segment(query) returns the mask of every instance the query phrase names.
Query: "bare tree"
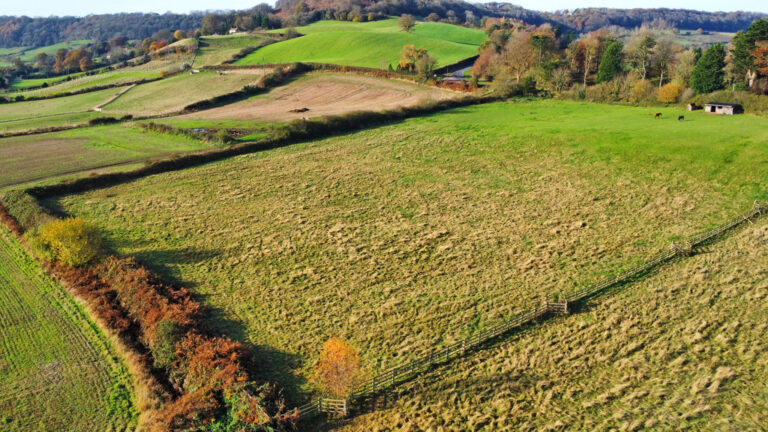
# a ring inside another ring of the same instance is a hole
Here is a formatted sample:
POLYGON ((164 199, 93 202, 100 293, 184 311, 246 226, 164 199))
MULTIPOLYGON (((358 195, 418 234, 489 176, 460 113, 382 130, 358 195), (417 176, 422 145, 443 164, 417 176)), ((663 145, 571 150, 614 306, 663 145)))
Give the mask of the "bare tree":
POLYGON ((402 14, 398 21, 399 26, 403 31, 407 32, 411 32, 416 23, 412 15, 406 14, 402 14))
POLYGON ((521 31, 515 33, 507 42, 504 47, 502 54, 503 62, 503 67, 509 70, 516 78, 518 83, 522 75, 529 71, 536 63, 537 56, 535 48, 531 43, 531 32, 521 31))
POLYGON ((651 64, 652 55, 654 52, 654 48, 657 44, 656 39, 646 30, 637 33, 631 38, 626 48, 628 56, 635 69, 640 72, 642 80, 646 80, 651 64))

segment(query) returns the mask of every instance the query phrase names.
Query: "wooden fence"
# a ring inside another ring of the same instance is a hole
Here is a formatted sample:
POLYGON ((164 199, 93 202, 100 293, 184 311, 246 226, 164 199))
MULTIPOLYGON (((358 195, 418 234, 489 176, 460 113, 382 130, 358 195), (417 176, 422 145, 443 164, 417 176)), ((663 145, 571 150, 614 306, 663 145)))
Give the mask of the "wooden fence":
POLYGON ((653 269, 679 256, 690 256, 695 248, 712 240, 735 227, 768 211, 768 203, 762 204, 756 202, 750 210, 713 229, 690 238, 684 242, 673 244, 669 249, 654 255, 641 264, 599 282, 587 288, 573 292, 559 298, 557 302, 544 302, 536 307, 446 347, 439 349, 411 362, 388 369, 374 376, 355 391, 349 395, 346 401, 319 399, 297 408, 299 418, 305 418, 322 412, 346 415, 348 411, 348 405, 377 395, 431 369, 435 366, 459 357, 483 344, 511 331, 532 324, 537 320, 549 316, 568 313, 568 303, 577 303, 600 293, 610 287, 631 281, 653 269))

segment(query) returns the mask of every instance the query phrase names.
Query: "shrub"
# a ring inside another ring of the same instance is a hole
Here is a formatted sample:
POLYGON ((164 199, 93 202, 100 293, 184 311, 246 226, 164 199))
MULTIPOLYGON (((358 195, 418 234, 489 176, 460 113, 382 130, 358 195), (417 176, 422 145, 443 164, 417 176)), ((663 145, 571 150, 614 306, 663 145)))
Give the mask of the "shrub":
POLYGON ((515 77, 509 73, 503 72, 495 78, 491 85, 491 90, 495 96, 506 98, 522 95, 522 91, 520 86, 515 77))
POLYGON ((681 102, 686 103, 690 100, 695 96, 695 92, 694 90, 690 88, 686 88, 682 93, 680 100, 681 102))
POLYGON ((660 88, 658 94, 658 101, 664 103, 676 103, 680 97, 682 92, 682 88, 679 84, 673 83, 668 83, 660 88))
POLYGON ((116 118, 112 117, 97 117, 99 118, 94 118, 89 120, 88 123, 90 126, 101 125, 110 124, 119 122, 120 121, 116 118))
POLYGON ((592 102, 620 102, 624 100, 625 91, 624 80, 619 78, 613 80, 600 83, 586 88, 585 91, 585 98, 592 102))
POLYGON ((654 99, 655 86, 648 80, 638 80, 632 87, 630 91, 630 101, 634 103, 646 103, 654 99))
POLYGON ((360 377, 360 372, 361 360, 356 350, 348 343, 342 339, 338 338, 331 338, 324 345, 321 351, 320 360, 315 370, 317 378, 324 389, 334 396, 341 397, 346 396, 355 384, 357 384, 360 377))
POLYGON ((24 230, 30 230, 49 222, 55 220, 38 202, 33 196, 21 190, 10 192, 3 196, 2 199, 6 207, 8 214, 18 222, 24 230))
POLYGON ((57 220, 44 225, 30 236, 33 248, 49 260, 57 262, 74 267, 80 267, 89 264, 99 255, 101 248, 101 236, 97 228, 81 218, 69 218, 62 220, 57 220))
POLYGON ((181 325, 175 321, 167 319, 163 319, 157 325, 154 341, 150 345, 155 366, 159 368, 169 368, 175 360, 176 345, 183 335, 183 330, 181 325))
POLYGON ((233 137, 227 129, 221 129, 217 131, 215 135, 215 139, 219 142, 223 144, 226 144, 231 142, 235 139, 233 137))

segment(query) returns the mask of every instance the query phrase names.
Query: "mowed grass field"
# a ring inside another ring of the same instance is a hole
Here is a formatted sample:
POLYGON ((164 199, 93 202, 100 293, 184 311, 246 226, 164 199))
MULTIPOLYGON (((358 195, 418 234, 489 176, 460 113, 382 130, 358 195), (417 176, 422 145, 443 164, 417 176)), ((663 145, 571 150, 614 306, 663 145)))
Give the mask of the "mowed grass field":
POLYGON ((308 379, 322 343, 331 336, 345 337, 361 351, 367 371, 395 365, 481 330, 550 296, 572 290, 633 265, 680 238, 710 228, 749 208, 755 199, 768 199, 768 120, 749 116, 723 117, 687 112, 685 123, 671 119, 680 111, 662 108, 665 120, 653 120, 654 109, 555 101, 486 104, 449 111, 370 130, 236 158, 52 201, 52 205, 95 222, 109 234, 111 246, 120 254, 136 256, 169 278, 192 287, 214 311, 210 325, 250 344, 267 360, 262 372, 285 383, 289 397, 314 388, 308 379))
POLYGON ((53 133, 4 138, 0 138, 0 158, 3 162, 3 169, 0 175, 0 188, 70 174, 102 169, 109 166, 128 164, 144 161, 174 153, 206 149, 211 147, 201 141, 182 136, 168 135, 143 130, 129 124, 83 128, 53 133))
POLYGON ((614 290, 586 305, 572 316, 551 321, 522 334, 511 335, 496 344, 406 384, 389 397, 378 402, 376 412, 367 412, 344 424, 325 424, 319 430, 362 431, 409 430, 539 431, 544 430, 670 430, 763 431, 768 413, 768 367, 765 317, 768 312, 768 284, 765 264, 768 260, 768 219, 764 218, 742 228, 693 257, 664 267, 641 281, 614 290))
POLYGON ((106 338, 88 318, 85 312, 52 280, 46 276, 38 264, 28 256, 21 246, 4 227, 0 227, 0 431, 123 431, 135 426, 136 414, 131 401, 131 380, 122 364, 112 351, 106 338))
POLYGON ((235 63, 247 65, 252 64, 294 62, 298 61, 328 63, 378 68, 396 67, 399 62, 400 54, 404 45, 412 44, 419 48, 426 48, 430 55, 438 59, 438 66, 447 65, 478 54, 478 47, 485 39, 485 35, 482 31, 441 23, 425 23, 416 25, 410 34, 399 30, 396 18, 366 23, 345 23, 333 21, 320 21, 305 27, 296 28, 304 36, 269 45, 258 50, 235 63))
POLYGON ((265 94, 255 96, 243 101, 211 109, 162 120, 162 122, 184 127, 223 126, 244 126, 338 114, 354 111, 375 111, 413 105, 423 101, 458 97, 457 93, 402 81, 340 73, 310 73, 269 91, 265 94), (308 108, 308 111, 296 113, 291 110, 308 108))
POLYGON ((229 93, 242 89, 244 86, 258 82, 264 72, 260 69, 219 74, 213 71, 205 71, 193 74, 184 73, 155 82, 138 85, 133 88, 114 101, 103 107, 103 113, 114 114, 153 115, 173 113, 181 110, 189 104, 223 94, 229 93))

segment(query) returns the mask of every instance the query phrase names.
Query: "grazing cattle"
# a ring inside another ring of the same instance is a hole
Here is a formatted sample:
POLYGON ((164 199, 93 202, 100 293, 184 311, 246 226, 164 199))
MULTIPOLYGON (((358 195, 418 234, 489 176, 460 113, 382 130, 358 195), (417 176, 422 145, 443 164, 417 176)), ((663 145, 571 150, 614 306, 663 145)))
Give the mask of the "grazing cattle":
POLYGON ((654 117, 656 119, 660 119, 662 117, 662 113, 656 113, 654 117))
POLYGON ((678 121, 684 121, 685 119, 685 117, 681 115, 681 116, 678 117, 678 121))

